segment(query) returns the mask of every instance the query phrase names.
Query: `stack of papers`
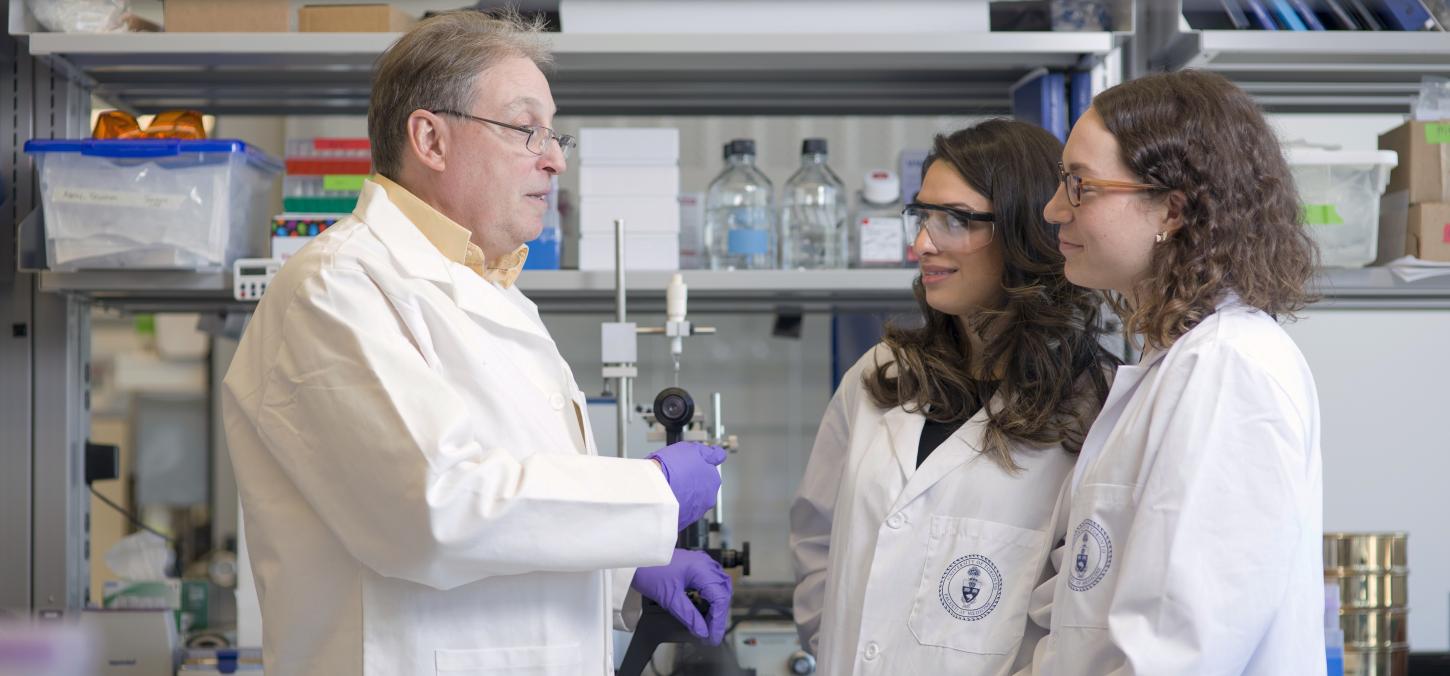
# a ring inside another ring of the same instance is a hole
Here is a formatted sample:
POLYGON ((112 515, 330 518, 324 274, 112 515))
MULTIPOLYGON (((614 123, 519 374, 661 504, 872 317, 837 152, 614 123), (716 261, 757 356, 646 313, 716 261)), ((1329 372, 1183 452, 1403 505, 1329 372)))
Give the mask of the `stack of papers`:
POLYGON ((1450 262, 1425 261, 1412 256, 1406 256, 1394 260, 1386 265, 1396 277, 1405 282, 1411 283, 1426 279, 1443 276, 1450 276, 1450 262))

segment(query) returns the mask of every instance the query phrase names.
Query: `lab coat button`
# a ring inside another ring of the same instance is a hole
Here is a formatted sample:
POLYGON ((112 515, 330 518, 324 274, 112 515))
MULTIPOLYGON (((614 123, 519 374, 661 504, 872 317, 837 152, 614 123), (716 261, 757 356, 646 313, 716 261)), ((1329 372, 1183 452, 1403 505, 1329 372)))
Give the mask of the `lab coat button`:
POLYGON ((880 648, 878 644, 873 642, 867 644, 864 653, 864 658, 867 660, 873 660, 880 654, 880 648))
POLYGON ((555 393, 550 396, 549 402, 552 408, 557 411, 562 409, 566 400, 560 393, 555 393))
POLYGON ((900 529, 904 524, 905 519, 899 514, 894 514, 887 519, 886 524, 889 527, 893 529, 900 529))

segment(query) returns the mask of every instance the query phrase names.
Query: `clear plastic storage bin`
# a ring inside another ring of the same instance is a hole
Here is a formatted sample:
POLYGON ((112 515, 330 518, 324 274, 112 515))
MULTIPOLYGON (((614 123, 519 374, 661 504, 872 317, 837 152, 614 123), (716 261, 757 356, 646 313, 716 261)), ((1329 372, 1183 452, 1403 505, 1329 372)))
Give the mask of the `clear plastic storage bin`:
POLYGON ((266 212, 271 183, 282 164, 244 142, 231 140, 34 140, 26 142, 24 151, 36 157, 44 213, 49 267, 58 270, 132 268, 210 270, 226 269, 236 258, 259 255, 265 248, 267 229, 266 212))
POLYGON ((1397 165, 1397 154, 1392 151, 1334 151, 1318 149, 1289 148, 1287 156, 1303 205, 1306 226, 1320 250, 1322 267, 1360 267, 1375 261, 1377 254, 1380 197, 1386 186, 1391 169, 1397 165))

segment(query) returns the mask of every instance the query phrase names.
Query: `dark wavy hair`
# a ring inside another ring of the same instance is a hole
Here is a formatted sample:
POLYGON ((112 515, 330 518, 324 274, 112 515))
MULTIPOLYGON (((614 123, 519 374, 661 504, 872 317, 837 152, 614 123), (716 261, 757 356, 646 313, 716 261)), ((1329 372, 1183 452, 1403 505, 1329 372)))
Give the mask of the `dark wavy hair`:
POLYGON ((1058 187, 1056 165, 1063 146, 1042 128, 1014 120, 992 119, 947 135, 938 135, 923 170, 944 162, 991 202, 996 218, 993 246, 999 247, 1004 259, 1001 306, 974 314, 968 320, 983 342, 980 352, 973 353, 957 318, 930 308, 919 276, 912 287, 926 322, 920 329, 888 324, 884 340, 894 356, 894 365, 879 363, 863 377, 874 402, 884 408, 902 406, 940 422, 963 422, 999 394, 1001 407, 989 408, 982 452, 1009 471, 1018 470, 1011 451, 1013 441, 1041 447, 1058 444, 1075 453, 1108 393, 1107 373, 1118 361, 1100 345, 1102 300, 1096 293, 1070 284, 1065 277, 1055 229, 1044 221, 1043 209, 1058 187), (972 374, 993 373, 987 381, 972 374))
POLYGON ((1317 263, 1317 249, 1305 229, 1297 189, 1279 143, 1256 103, 1241 89, 1220 75, 1194 70, 1150 75, 1121 84, 1100 93, 1091 104, 1116 139, 1125 165, 1147 182, 1164 187, 1154 199, 1178 200, 1183 225, 1153 251, 1149 272, 1133 291, 1133 299, 1112 299, 1129 332, 1141 335, 1147 345, 1164 349, 1215 311, 1217 303, 1228 291, 1236 292, 1242 301, 1275 317, 1291 317, 1313 299, 1307 287, 1317 263))

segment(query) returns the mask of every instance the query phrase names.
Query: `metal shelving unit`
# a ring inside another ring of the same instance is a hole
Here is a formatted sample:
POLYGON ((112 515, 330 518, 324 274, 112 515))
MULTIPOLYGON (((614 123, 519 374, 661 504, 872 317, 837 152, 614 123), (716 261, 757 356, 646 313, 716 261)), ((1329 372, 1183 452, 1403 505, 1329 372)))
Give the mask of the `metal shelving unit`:
MULTIPOLYGON (((909 308, 914 302, 911 291, 914 269, 893 270, 757 271, 684 271, 692 308, 700 312, 772 312, 781 306, 807 311, 828 311, 844 308, 909 308)), ((81 272, 44 272, 39 275, 41 292, 72 295, 97 304, 130 312, 250 312, 256 303, 233 300, 229 272, 199 273, 180 271, 85 271, 81 272)), ((551 312, 610 312, 614 304, 614 273, 601 271, 532 271, 520 275, 519 286, 528 296, 551 312)), ((663 305, 665 289, 673 272, 629 272, 627 286, 631 307, 641 311, 663 305)))
MULTIPOLYGON (((1009 112, 1009 87, 1040 67, 1094 69, 1104 85, 1118 81, 1122 68, 1120 49, 1128 33, 1098 33, 1015 33, 864 35, 831 34, 661 35, 550 34, 557 65, 550 84, 561 110, 571 114, 949 114, 1009 112)), ((33 33, 21 37, 30 56, 92 89, 94 94, 138 111, 191 106, 219 114, 362 114, 366 111, 371 63, 397 38, 398 34, 178 33, 89 35, 33 33)), ((695 307, 725 311, 771 311, 780 304, 816 311, 842 307, 898 307, 911 305, 910 271, 716 272, 687 272, 695 307)), ((40 289, 134 311, 245 311, 250 305, 233 301, 225 274, 150 273, 125 271, 112 273, 41 273, 40 289)), ((606 273, 562 271, 527 274, 520 286, 550 311, 600 311, 612 303, 612 277, 606 273)), ((644 301, 641 310, 662 299, 668 275, 636 272, 630 276, 630 293, 644 301)))
MULTIPOLYGON (((920 114, 1004 113, 1010 111, 1009 86, 1037 68, 1092 68, 1103 63, 1125 38, 1115 33, 984 33, 968 34, 765 34, 635 35, 549 34, 557 66, 550 83, 560 110, 574 114, 920 114)), ((141 112, 190 106, 217 114, 360 114, 366 112, 371 64, 399 34, 358 33, 72 34, 37 33, 27 36, 30 54, 56 64, 93 85, 97 95, 141 112)))
MULTIPOLYGON (((911 287, 916 271, 909 269, 885 270, 757 271, 683 271, 693 308, 701 312, 773 312, 781 308, 826 312, 843 309, 907 309, 914 305, 911 287)), ((39 275, 41 292, 71 295, 93 303, 130 312, 251 312, 256 303, 233 300, 229 273, 193 273, 181 271, 92 271, 88 272, 44 272, 39 275)), ((1314 282, 1321 306, 1342 309, 1450 309, 1450 276, 1404 283, 1387 268, 1323 269, 1314 282)), ((533 271, 520 275, 519 288, 550 312, 606 313, 612 310, 614 300, 613 273, 602 271, 533 271)), ((663 307, 665 289, 673 272, 630 272, 626 279, 631 308, 643 311, 663 307)))
POLYGON ((1270 112, 1351 113, 1408 113, 1423 75, 1450 76, 1450 32, 1201 30, 1183 29, 1179 14, 1181 2, 1149 3, 1144 38, 1149 70, 1207 69, 1226 75, 1250 93, 1270 112))
POLYGON ((1321 270, 1311 287, 1321 298, 1315 306, 1338 309, 1450 310, 1450 276, 1435 277, 1408 283, 1396 277, 1390 269, 1382 267, 1342 268, 1321 270))

